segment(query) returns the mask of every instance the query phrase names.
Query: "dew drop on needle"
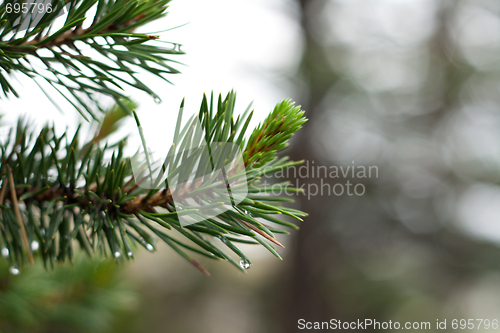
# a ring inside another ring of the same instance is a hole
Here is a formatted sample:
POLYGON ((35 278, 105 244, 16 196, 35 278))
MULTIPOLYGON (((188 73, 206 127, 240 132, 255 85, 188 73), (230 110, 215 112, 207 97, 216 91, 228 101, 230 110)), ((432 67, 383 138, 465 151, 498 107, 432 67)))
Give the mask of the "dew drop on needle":
POLYGON ((251 265, 250 264, 247 260, 243 259, 240 259, 240 266, 244 269, 249 269, 251 265))

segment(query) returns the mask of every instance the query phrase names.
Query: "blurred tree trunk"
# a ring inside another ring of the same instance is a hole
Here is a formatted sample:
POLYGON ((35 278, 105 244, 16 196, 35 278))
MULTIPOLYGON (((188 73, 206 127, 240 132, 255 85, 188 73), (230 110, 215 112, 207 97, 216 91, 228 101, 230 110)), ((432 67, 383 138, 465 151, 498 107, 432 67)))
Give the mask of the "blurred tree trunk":
MULTIPOLYGON (((331 236, 328 217, 330 210, 335 209, 336 202, 334 198, 314 197, 309 200, 301 195, 298 200, 302 210, 310 214, 300 226, 300 230, 295 236, 289 268, 285 273, 285 283, 282 287, 285 295, 283 299, 280 328, 282 332, 298 332, 297 321, 302 318, 308 321, 322 321, 336 316, 329 308, 329 301, 325 292, 327 279, 325 266, 340 267, 343 259, 335 238, 331 236), (332 253, 338 253, 332 257, 332 253)), ((309 5, 321 5, 324 0, 299 0, 301 15, 301 23, 305 38, 303 58, 300 66, 298 75, 305 83, 307 91, 303 92, 304 100, 297 100, 306 112, 306 116, 309 120, 305 127, 295 137, 291 148, 288 152, 292 160, 301 160, 312 161, 316 159, 314 152, 313 140, 315 136, 313 124, 319 113, 319 106, 328 89, 339 79, 338 75, 332 71, 323 49, 314 39, 312 35, 310 19, 315 19, 306 13, 309 5)), ((307 186, 314 179, 300 179, 300 184, 307 186)))

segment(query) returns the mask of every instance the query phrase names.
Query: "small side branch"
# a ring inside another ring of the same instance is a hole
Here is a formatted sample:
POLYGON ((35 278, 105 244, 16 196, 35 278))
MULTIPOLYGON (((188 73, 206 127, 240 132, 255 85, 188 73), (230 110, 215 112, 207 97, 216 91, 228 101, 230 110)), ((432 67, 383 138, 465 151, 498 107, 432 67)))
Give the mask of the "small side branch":
MULTIPOLYGON (((12 202, 15 213, 20 229, 23 242, 27 250, 28 258, 31 265, 34 265, 34 262, 29 243, 25 228, 22 219, 18 204, 15 188, 14 180, 12 174, 11 168, 7 164, 7 170, 9 179, 8 179, 10 187, 12 202)), ((2 192, 3 194, 3 189, 2 192)))

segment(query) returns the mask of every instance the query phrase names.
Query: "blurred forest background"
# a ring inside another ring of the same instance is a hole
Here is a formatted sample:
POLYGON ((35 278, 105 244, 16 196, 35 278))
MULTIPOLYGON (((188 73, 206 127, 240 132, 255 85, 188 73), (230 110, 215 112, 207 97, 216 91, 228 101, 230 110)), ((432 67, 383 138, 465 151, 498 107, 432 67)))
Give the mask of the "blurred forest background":
MULTIPOLYGON (((105 278, 82 277, 79 283, 98 293, 107 290, 107 297, 96 303, 103 311, 93 311, 92 298, 69 292, 71 297, 54 298, 55 306, 73 305, 73 315, 86 321, 69 320, 64 316, 45 316, 30 328, 0 313, 0 331, 12 332, 65 332, 81 332, 258 333, 280 333, 299 332, 297 321, 301 318, 310 321, 373 319, 380 321, 430 321, 434 330, 436 320, 453 319, 500 319, 500 112, 500 3, 496 0, 288 0, 279 2, 287 8, 286 13, 301 29, 302 56, 292 68, 278 70, 262 79, 291 87, 289 96, 301 104, 310 120, 284 153, 296 160, 314 161, 316 165, 361 165, 378 167, 378 178, 350 180, 367 186, 364 196, 297 196, 296 206, 310 214, 296 233, 278 239, 286 245, 281 263, 263 249, 249 250, 255 264, 243 275, 224 263, 206 263, 213 276, 208 279, 164 247, 156 254, 141 253, 133 263, 117 268, 106 267, 105 278), (127 283, 118 285, 111 282, 116 274, 127 283)), ((0 298, 19 283, 20 277, 0 276, 0 298)), ((320 178, 299 179, 299 184, 321 183, 320 178)), ((329 178, 322 182, 345 183, 347 179, 329 178)))

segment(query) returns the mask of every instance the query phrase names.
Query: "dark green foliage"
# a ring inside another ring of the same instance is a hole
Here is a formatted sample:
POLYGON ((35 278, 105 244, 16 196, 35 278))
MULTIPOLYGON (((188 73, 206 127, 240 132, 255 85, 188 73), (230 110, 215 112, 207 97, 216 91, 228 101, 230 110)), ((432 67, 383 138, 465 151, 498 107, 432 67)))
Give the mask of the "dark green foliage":
POLYGON ((136 295, 127 290, 127 285, 122 277, 121 269, 111 262, 102 262, 102 260, 83 260, 82 256, 74 267, 60 267, 52 274, 47 274, 39 262, 33 267, 27 267, 18 277, 8 273, 7 261, 0 261, 0 333, 47 332, 109 332, 111 328, 118 326, 115 317, 119 314, 128 314, 134 310, 136 295))

